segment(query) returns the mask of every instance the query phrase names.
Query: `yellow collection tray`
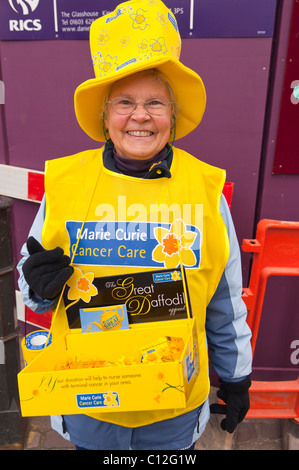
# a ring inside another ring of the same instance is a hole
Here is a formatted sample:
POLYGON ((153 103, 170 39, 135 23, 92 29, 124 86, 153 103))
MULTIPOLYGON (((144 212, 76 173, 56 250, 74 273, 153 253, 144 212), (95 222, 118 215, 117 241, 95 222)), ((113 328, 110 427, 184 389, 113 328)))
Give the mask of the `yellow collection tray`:
POLYGON ((18 380, 22 416, 42 416, 56 414, 83 414, 88 413, 168 409, 173 408, 184 408, 199 371, 198 346, 194 319, 186 319, 133 325, 127 330, 93 333, 82 333, 80 329, 71 330, 67 328, 61 335, 53 336, 52 343, 48 346, 18 374, 18 380), (57 366, 70 358, 93 357, 112 361, 117 361, 124 356, 133 356, 138 349, 158 340, 164 336, 181 337, 185 343, 180 358, 175 362, 149 363, 92 368, 57 370, 57 366))

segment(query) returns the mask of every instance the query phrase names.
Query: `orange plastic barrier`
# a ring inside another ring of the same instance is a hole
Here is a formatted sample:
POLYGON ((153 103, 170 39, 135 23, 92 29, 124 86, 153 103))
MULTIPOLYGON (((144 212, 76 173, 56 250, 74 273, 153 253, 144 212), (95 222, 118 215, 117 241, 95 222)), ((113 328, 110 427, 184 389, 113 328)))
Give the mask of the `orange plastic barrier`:
MULTIPOLYGON (((253 253, 253 259, 249 287, 243 289, 243 299, 246 304, 248 311, 247 321, 252 331, 252 350, 254 354, 268 277, 273 275, 286 276, 299 276, 299 222, 289 222, 264 219, 258 223, 256 235, 256 239, 244 239, 242 246, 243 251, 253 253)), ((276 381, 271 382, 253 381, 250 390, 251 406, 246 418, 292 418, 299 422, 299 377, 294 381, 276 381)))

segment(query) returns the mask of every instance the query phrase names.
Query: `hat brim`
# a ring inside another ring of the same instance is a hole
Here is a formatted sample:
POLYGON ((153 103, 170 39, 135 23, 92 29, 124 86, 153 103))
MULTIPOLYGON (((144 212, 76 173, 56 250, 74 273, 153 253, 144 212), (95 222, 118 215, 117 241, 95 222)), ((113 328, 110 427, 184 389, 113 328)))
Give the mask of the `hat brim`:
POLYGON ((103 130, 102 121, 103 106, 108 90, 112 83, 140 71, 151 68, 155 68, 161 71, 171 86, 173 90, 175 98, 179 106, 179 113, 176 119, 176 139, 184 137, 196 128, 202 119, 206 105, 206 94, 204 85, 201 78, 191 69, 190 69, 177 60, 168 57, 156 60, 140 62, 140 64, 126 67, 123 71, 119 71, 112 73, 107 77, 96 78, 88 80, 79 85, 75 92, 74 100, 76 116, 79 124, 86 134, 96 141, 105 142, 105 138, 103 130))

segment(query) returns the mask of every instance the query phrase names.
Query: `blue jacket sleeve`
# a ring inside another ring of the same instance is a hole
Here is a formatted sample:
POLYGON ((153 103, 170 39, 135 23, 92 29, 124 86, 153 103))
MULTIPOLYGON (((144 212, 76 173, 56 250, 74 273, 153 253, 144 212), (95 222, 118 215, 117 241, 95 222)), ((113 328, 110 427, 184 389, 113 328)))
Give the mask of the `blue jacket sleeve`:
MULTIPOLYGON (((21 249, 21 253, 22 257, 17 266, 19 274, 18 284, 20 291, 22 295, 24 304, 28 306, 32 310, 38 313, 44 313, 55 308, 58 300, 51 300, 43 299, 35 295, 36 294, 30 295, 29 292, 29 287, 25 279, 23 274, 22 267, 25 261, 29 256, 27 249, 26 242, 21 249)), ((42 201, 39 209, 28 236, 32 236, 41 243, 41 234, 44 221, 45 213, 45 196, 42 201)))
POLYGON ((225 381, 240 381, 251 373, 252 357, 252 353, 250 341, 251 337, 251 332, 246 322, 247 310, 244 302, 241 297, 242 293, 242 277, 240 251, 230 211, 224 196, 222 194, 220 210, 227 229, 230 246, 229 258, 217 289, 207 308, 206 325, 206 332, 209 351, 209 359, 214 369, 220 378, 225 381))

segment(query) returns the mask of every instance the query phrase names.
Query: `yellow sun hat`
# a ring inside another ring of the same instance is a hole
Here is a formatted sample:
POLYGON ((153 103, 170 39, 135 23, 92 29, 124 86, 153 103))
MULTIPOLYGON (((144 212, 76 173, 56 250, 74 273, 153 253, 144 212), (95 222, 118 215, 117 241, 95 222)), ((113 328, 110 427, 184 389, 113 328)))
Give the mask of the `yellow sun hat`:
POLYGON ((181 46, 181 39, 175 17, 161 0, 131 0, 121 4, 112 12, 95 20, 92 24, 90 30, 90 48, 96 78, 88 80, 79 85, 75 92, 75 111, 78 122, 82 129, 94 140, 104 142, 105 138, 102 126, 103 107, 107 93, 112 83, 137 72, 155 67, 162 73, 173 89, 175 99, 179 106, 179 112, 176 118, 176 138, 182 138, 196 128, 200 122, 205 111, 206 101, 205 87, 199 75, 179 61, 181 46))

